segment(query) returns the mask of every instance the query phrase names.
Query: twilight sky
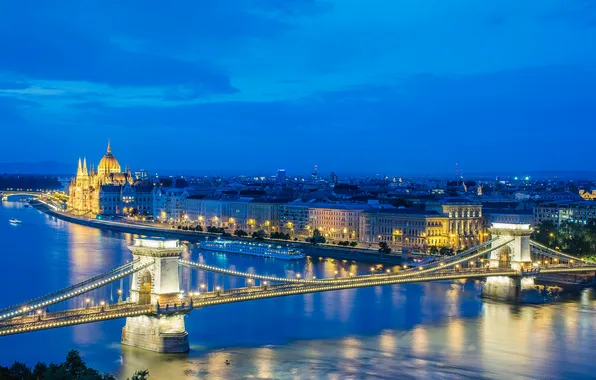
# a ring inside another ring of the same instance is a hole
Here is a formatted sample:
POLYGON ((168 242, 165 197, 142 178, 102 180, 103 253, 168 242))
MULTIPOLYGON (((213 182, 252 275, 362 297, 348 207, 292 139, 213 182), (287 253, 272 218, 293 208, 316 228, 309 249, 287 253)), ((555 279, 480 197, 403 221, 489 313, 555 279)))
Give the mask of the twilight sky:
POLYGON ((239 0, 171 0, 164 2, 133 0, 32 1, 3 1, 0 13, 0 162, 55 160, 74 165, 79 155, 97 163, 103 154, 108 137, 121 164, 130 163, 132 167, 192 173, 274 174, 277 168, 286 168, 290 174, 310 172, 316 162, 322 172, 403 174, 452 172, 456 161, 464 172, 535 170, 592 170, 596 127, 596 3, 592 0, 239 0))

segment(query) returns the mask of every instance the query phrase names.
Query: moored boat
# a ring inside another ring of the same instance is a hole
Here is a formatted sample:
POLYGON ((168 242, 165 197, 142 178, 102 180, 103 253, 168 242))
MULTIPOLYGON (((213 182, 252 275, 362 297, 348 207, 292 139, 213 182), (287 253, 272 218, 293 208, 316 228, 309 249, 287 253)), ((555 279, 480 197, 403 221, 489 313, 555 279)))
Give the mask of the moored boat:
POLYGON ((9 221, 12 224, 18 224, 23 223, 19 220, 14 218, 10 218, 9 221))
POLYGON ((294 245, 285 245, 268 243, 264 243, 248 241, 243 241, 227 240, 219 238, 215 240, 208 240, 201 242, 200 247, 203 249, 207 250, 256 256, 290 260, 293 259, 303 259, 305 255, 302 250, 294 245))

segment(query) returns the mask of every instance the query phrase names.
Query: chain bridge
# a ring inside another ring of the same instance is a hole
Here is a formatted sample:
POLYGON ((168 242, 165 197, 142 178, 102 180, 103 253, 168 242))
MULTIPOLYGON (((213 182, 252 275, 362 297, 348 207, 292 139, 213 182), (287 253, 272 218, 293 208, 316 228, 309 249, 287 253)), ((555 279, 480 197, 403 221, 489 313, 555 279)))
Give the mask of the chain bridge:
POLYGON ((363 275, 336 276, 329 278, 306 278, 298 274, 293 278, 289 278, 236 271, 187 260, 181 258, 182 247, 178 241, 159 238, 138 238, 130 248, 134 257, 130 262, 77 284, 0 310, 0 336, 122 318, 127 318, 122 333, 122 343, 158 352, 186 352, 189 348, 189 340, 183 319, 194 309, 230 303, 310 293, 365 287, 461 279, 484 279, 483 295, 509 301, 529 301, 538 296, 533 279, 539 274, 584 273, 590 275, 596 274, 596 263, 587 262, 577 257, 556 251, 530 240, 531 225, 494 223, 491 230, 492 239, 482 244, 459 253, 454 256, 435 261, 424 267, 378 270, 371 270, 371 274, 363 275), (192 291, 185 291, 181 285, 181 272, 189 270, 238 279, 233 287, 225 288, 215 283, 202 282, 192 291), (117 301, 96 301, 93 296, 98 289, 117 286, 117 301), (130 290, 124 295, 124 281, 128 281, 130 290))

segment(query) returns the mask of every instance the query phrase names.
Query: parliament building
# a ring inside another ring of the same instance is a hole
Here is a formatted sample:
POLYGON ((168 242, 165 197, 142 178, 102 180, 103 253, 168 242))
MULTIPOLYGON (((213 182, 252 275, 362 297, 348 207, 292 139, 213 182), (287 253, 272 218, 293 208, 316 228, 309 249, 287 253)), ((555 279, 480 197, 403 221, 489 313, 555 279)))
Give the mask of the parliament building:
POLYGON ((86 159, 79 159, 76 177, 71 182, 69 188, 69 194, 68 211, 76 215, 95 217, 102 215, 114 216, 133 215, 150 215, 152 211, 152 185, 144 182, 135 182, 130 169, 122 170, 118 161, 112 153, 110 143, 108 142, 107 150, 96 169, 92 164, 88 170, 86 159))

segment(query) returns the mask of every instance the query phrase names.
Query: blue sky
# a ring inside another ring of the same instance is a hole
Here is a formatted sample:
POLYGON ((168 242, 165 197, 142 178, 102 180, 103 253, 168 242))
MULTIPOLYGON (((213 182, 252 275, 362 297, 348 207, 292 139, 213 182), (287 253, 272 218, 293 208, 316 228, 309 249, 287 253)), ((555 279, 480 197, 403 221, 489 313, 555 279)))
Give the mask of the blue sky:
POLYGON ((234 1, 172 0, 165 3, 135 0, 2 2, 0 11, 0 162, 54 160, 75 165, 78 157, 86 155, 90 161, 99 161, 109 137, 117 158, 133 167, 192 173, 273 173, 282 166, 290 173, 309 173, 316 162, 322 172, 404 174, 452 172, 456 161, 464 172, 508 172, 526 170, 593 170, 593 149, 596 138, 596 3, 590 0, 365 0, 238 0, 234 1))

